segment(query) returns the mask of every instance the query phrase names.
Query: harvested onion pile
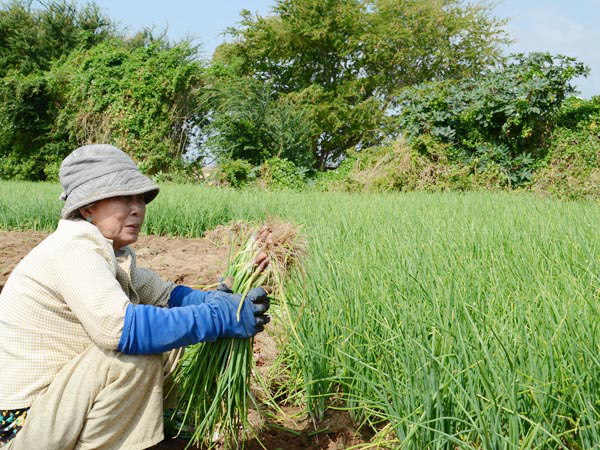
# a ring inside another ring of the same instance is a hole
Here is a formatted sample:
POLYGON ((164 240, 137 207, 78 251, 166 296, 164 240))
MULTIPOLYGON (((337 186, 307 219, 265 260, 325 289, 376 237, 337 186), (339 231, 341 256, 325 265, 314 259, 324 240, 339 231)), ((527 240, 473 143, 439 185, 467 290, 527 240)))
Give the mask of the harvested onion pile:
MULTIPOLYGON (((177 409, 184 414, 183 423, 194 429, 190 445, 201 443, 210 448, 222 438, 226 448, 240 448, 248 427, 248 406, 251 399, 250 382, 253 365, 253 339, 236 339, 226 338, 210 343, 202 343, 188 347, 176 373, 176 381, 179 387, 177 409)), ((253 232, 230 261, 223 279, 234 292, 242 294, 242 299, 254 287, 263 286, 281 302, 281 306, 285 309, 285 297, 282 285, 291 268, 300 268, 298 262, 306 252, 306 243, 300 236, 297 228, 288 223, 272 220, 253 232)))

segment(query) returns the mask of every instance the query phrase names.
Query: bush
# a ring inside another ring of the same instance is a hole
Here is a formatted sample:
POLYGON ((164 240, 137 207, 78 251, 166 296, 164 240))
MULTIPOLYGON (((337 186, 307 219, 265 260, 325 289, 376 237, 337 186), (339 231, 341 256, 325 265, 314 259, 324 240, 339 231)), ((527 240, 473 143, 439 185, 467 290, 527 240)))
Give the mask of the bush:
POLYGON ((115 27, 111 20, 103 14, 100 7, 94 3, 82 3, 65 0, 48 0, 33 2, 29 0, 14 0, 0 3, 0 78, 11 72, 17 72, 24 75, 48 71, 54 62, 68 55, 73 49, 90 48, 107 39, 116 36, 115 27), (37 4, 35 8, 31 4, 37 4))
POLYGON ((291 161, 281 158, 275 157, 269 159, 262 164, 260 168, 260 180, 263 186, 269 189, 283 189, 300 190, 306 187, 306 179, 303 171, 294 165, 291 161))
POLYGON ((546 160, 546 163, 535 176, 532 188, 536 191, 550 194, 560 197, 571 199, 600 198, 600 135, 590 133, 585 130, 558 129, 554 136, 554 142, 546 160))
POLYGON ((513 54, 513 61, 479 78, 460 82, 431 83, 417 86, 406 90, 401 98, 402 110, 399 117, 399 124, 417 150, 424 154, 428 153, 427 145, 433 142, 448 144, 448 157, 451 161, 474 167, 480 172, 487 172, 491 166, 502 171, 507 186, 523 186, 531 180, 536 161, 544 157, 547 149, 547 140, 554 126, 556 114, 565 98, 575 90, 569 83, 574 77, 587 74, 589 70, 573 58, 562 56, 552 56, 546 53, 533 53, 527 56, 513 54), (428 142, 422 139, 427 136, 432 137, 428 142))
POLYGON ((78 50, 83 52, 115 35, 114 27, 95 4, 86 4, 80 7, 75 2, 51 0, 39 3, 39 8, 32 8, 32 2, 17 0, 2 5, 0 12, 0 179, 54 180, 57 176, 57 168, 62 160, 74 147, 65 134, 55 128, 56 120, 60 108, 64 103, 62 97, 63 91, 58 90, 54 71, 72 51, 78 50))
POLYGON ((317 172, 311 180, 308 181, 319 191, 339 190, 343 190, 350 174, 355 169, 357 162, 356 150, 347 150, 346 155, 342 162, 334 169, 326 170, 317 172))
POLYGON ((586 129, 593 133, 600 133, 600 94, 588 100, 572 97, 566 99, 557 116, 556 126, 562 128, 577 129, 586 129))
POLYGON ((198 99, 204 80, 204 70, 198 61, 196 49, 185 43, 172 45, 163 37, 154 38, 150 32, 143 32, 128 41, 117 35, 112 24, 93 3, 80 7, 73 2, 60 0, 41 1, 39 9, 33 9, 30 2, 16 0, 0 8, 0 179, 10 178, 36 180, 56 179, 59 164, 70 151, 81 145, 92 143, 110 143, 122 148, 138 163, 141 170, 151 175, 160 177, 167 173, 185 171, 182 156, 189 147, 198 125, 205 120, 205 113, 198 99))
POLYGON ((241 159, 231 160, 227 159, 221 161, 218 167, 216 177, 219 184, 224 184, 235 188, 239 188, 245 186, 251 178, 253 167, 249 162, 241 159))
POLYGON ((63 93, 62 106, 55 125, 55 130, 65 134, 74 146, 94 142, 112 143, 125 151, 138 163, 141 170, 150 175, 155 175, 181 169, 183 165, 182 157, 189 145, 192 131, 204 118, 205 111, 198 107, 198 98, 203 82, 203 69, 195 59, 196 51, 185 42, 171 47, 161 39, 133 49, 123 41, 111 40, 100 44, 90 50, 74 52, 62 67, 56 69, 57 89, 63 93))
POLYGON ((557 115, 557 122, 558 126, 553 133, 550 148, 547 155, 533 179, 532 187, 535 191, 570 199, 595 198, 600 198, 600 95, 588 100, 573 98, 567 100, 557 115))
POLYGON ((304 108, 294 102, 291 96, 278 95, 269 83, 250 78, 231 79, 221 73, 221 69, 216 64, 209 72, 213 77, 209 87, 204 94, 205 103, 211 105, 211 122, 202 130, 207 139, 207 146, 212 154, 228 159, 243 159, 257 166, 275 156, 293 162, 296 166, 313 167, 315 162, 311 149, 313 134, 313 124, 304 108))
POLYGON ((509 189, 521 186, 539 192, 571 199, 600 198, 600 97, 595 97, 590 100, 568 98, 556 113, 556 122, 561 127, 555 127, 547 139, 548 145, 545 157, 536 159, 529 153, 513 154, 506 144, 479 142, 467 156, 456 143, 442 142, 439 136, 427 133, 414 136, 409 144, 401 139, 387 144, 350 152, 348 158, 335 170, 320 174, 316 178, 316 187, 321 190, 371 191, 450 190, 509 189))
POLYGON ((430 152, 425 156, 401 138, 392 143, 349 153, 349 157, 340 168, 326 175, 322 175, 317 178, 317 187, 321 190, 369 191, 373 192, 390 191, 411 191, 416 190, 433 191, 489 189, 501 189, 507 185, 506 175, 496 163, 489 163, 483 167, 478 164, 467 164, 448 160, 447 154, 450 152, 448 144, 442 144, 434 141, 424 142, 430 152))

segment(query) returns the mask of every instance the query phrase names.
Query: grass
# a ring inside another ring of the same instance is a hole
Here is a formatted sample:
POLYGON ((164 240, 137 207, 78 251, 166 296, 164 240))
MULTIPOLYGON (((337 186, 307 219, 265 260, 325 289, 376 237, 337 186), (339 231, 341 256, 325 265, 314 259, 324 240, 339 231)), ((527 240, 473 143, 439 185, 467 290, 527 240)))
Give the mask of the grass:
MULTIPOLYGON (((354 195, 307 193, 266 193, 168 185, 148 210, 146 233, 197 236, 216 225, 234 219, 260 220, 271 214, 302 224, 311 241, 306 278, 297 278, 289 285, 288 298, 297 318, 288 334, 291 338, 282 355, 289 368, 290 396, 299 388, 310 413, 319 420, 329 406, 348 409, 356 422, 375 431, 381 447, 398 448, 591 448, 600 444, 600 278, 599 206, 592 203, 575 203, 507 193, 354 195)), ((2 182, 0 186, 0 228, 26 227, 52 229, 59 189, 54 186, 2 182)))

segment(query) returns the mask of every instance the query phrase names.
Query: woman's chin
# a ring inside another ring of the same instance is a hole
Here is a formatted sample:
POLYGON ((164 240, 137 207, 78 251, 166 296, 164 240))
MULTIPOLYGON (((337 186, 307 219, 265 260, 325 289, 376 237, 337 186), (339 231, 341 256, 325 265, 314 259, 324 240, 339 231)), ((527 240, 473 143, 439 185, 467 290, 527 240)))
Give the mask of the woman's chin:
POLYGON ((127 240, 124 242, 127 242, 123 245, 130 245, 134 243, 138 240, 139 234, 139 232, 133 235, 129 236, 127 240))
POLYGON ((113 245, 116 250, 118 250, 126 246, 130 245, 134 243, 138 240, 139 232, 135 232, 137 233, 128 233, 118 239, 114 239, 113 241, 113 245))

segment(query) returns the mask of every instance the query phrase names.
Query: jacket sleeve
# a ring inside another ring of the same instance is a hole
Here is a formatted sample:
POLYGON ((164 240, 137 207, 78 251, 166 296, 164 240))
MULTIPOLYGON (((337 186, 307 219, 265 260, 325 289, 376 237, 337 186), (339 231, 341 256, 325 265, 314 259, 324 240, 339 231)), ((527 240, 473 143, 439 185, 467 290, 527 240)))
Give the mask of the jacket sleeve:
POLYGON ((183 285, 178 285, 171 291, 168 303, 169 308, 204 304, 211 291, 207 291, 195 290, 183 285))
POLYGON ((139 296, 140 303, 145 304, 166 307, 168 304, 171 292, 175 288, 176 284, 169 281, 165 281, 157 274, 151 270, 137 266, 137 259, 134 252, 130 250, 132 258, 131 278, 132 284, 139 296))

